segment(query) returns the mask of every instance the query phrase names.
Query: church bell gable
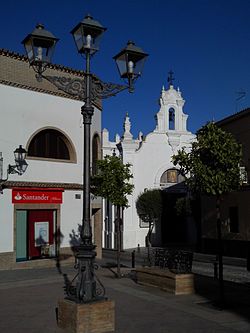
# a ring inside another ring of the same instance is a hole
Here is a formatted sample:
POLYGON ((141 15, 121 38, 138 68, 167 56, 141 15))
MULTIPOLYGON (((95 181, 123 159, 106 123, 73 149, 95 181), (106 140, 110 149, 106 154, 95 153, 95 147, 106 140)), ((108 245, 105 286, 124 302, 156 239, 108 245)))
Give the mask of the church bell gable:
POLYGON ((186 100, 183 99, 179 88, 176 90, 173 85, 173 77, 167 81, 170 81, 169 87, 165 90, 164 86, 163 86, 160 97, 159 101, 160 109, 156 115, 156 127, 155 132, 165 133, 174 131, 177 132, 187 132, 187 123, 188 115, 184 114, 183 109, 186 100))

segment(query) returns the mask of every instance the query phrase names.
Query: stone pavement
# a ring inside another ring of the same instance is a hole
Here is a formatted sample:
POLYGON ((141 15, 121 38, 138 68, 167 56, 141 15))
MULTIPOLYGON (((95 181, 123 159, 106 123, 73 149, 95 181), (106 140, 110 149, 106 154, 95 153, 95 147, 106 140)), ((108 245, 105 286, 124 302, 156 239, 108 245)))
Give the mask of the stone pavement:
MULTIPOLYGON (((248 285, 225 281, 225 291, 228 307, 222 310, 216 307, 213 302, 218 296, 218 282, 211 277, 195 274, 195 287, 196 291, 195 295, 175 296, 152 287, 147 287, 139 285, 129 278, 116 279, 110 269, 100 268, 97 273, 106 288, 106 294, 110 299, 115 300, 116 326, 115 333, 195 333, 202 332, 217 333, 250 332, 250 289, 248 285)), ((55 311, 58 299, 63 298, 63 276, 54 268, 43 269, 0 271, 0 333, 58 333, 63 331, 57 328, 55 311)), ((74 271, 70 266, 62 267, 62 272, 72 278, 74 271)))

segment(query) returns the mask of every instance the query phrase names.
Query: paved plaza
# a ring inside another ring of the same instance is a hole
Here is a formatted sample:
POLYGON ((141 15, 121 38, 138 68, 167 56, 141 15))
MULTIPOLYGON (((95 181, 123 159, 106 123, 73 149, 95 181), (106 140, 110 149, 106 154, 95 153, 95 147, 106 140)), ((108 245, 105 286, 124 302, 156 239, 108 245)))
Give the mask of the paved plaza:
MULTIPOLYGON (((235 271, 235 275, 240 272, 241 282, 225 281, 225 290, 227 305, 225 309, 219 309, 214 302, 218 295, 218 282, 206 273, 210 270, 208 265, 206 269, 201 267, 198 275, 200 264, 195 264, 195 295, 175 296, 155 288, 142 286, 134 282, 131 278, 125 277, 117 280, 110 269, 103 267, 98 270, 98 275, 105 286, 107 297, 115 301, 116 327, 115 333, 192 333, 204 332, 217 333, 250 332, 250 273, 243 267, 237 267, 231 266, 231 272, 235 271)), ((57 327, 56 318, 57 299, 63 298, 63 273, 73 278, 74 270, 69 266, 62 266, 61 275, 56 268, 24 270, 0 271, 0 333, 44 333, 65 332, 57 327)), ((125 276, 129 269, 124 270, 125 276)))

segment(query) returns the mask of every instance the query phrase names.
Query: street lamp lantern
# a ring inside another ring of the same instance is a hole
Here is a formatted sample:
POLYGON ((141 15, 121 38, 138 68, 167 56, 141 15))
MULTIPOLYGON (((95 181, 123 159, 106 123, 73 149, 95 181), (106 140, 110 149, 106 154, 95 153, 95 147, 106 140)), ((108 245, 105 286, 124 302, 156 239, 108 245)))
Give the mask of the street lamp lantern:
POLYGON ((23 145, 19 145, 19 147, 15 149, 14 153, 15 161, 18 162, 23 162, 25 159, 27 155, 27 151, 21 146, 23 145))
POLYGON ((126 80, 128 82, 129 88, 129 92, 134 92, 133 83, 139 76, 141 76, 146 58, 147 58, 148 54, 143 51, 140 47, 136 46, 134 42, 132 41, 128 41, 127 46, 123 49, 115 56, 113 58, 116 62, 120 75, 121 78, 126 80))
POLYGON ((36 72, 40 74, 43 73, 47 65, 51 62, 55 47, 56 44, 59 39, 55 37, 52 33, 44 29, 44 26, 41 24, 37 24, 37 25, 33 32, 27 35, 22 42, 25 48, 30 65, 34 68, 36 72))
POLYGON ((88 14, 85 18, 72 29, 71 33, 73 36, 78 52, 82 54, 83 53, 89 52, 92 56, 95 52, 99 50, 99 46, 100 40, 103 34, 106 30, 98 21, 94 20, 92 16, 88 14))
POLYGON ((26 170, 28 165, 26 161, 27 151, 21 146, 23 145, 19 145, 19 147, 15 149, 14 154, 15 161, 17 170, 19 175, 22 175, 26 170))

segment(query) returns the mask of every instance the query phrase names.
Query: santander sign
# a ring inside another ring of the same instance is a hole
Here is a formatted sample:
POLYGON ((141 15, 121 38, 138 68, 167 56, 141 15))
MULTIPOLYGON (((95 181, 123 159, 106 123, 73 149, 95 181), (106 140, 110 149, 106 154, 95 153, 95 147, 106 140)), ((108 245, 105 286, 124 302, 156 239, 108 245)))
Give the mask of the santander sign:
POLYGON ((62 195, 63 189, 44 189, 46 190, 38 189, 22 189, 18 188, 20 189, 13 189, 12 192, 12 203, 54 203, 61 204, 62 202, 62 195))

